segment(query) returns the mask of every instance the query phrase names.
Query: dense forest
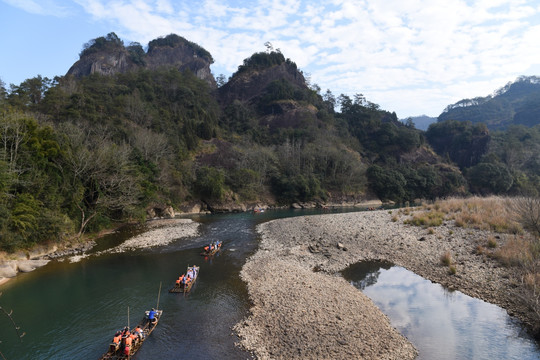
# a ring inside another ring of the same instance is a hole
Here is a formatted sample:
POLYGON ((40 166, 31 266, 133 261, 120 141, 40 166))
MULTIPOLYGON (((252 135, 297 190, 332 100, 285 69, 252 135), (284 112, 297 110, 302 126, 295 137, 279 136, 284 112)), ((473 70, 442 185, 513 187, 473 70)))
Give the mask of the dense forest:
POLYGON ((315 84, 308 84, 296 64, 278 50, 268 49, 246 59, 229 79, 219 76, 217 83, 203 74, 203 65, 214 61, 206 50, 174 34, 151 42, 153 54, 151 60, 139 44, 125 45, 112 33, 85 44, 80 59, 113 49, 131 59, 129 69, 110 73, 69 74, 51 79, 36 76, 17 85, 0 83, 0 250, 13 251, 44 242, 58 242, 111 226, 116 222, 146 220, 148 208, 170 206, 179 210, 199 203, 211 211, 243 209, 256 205, 289 205, 295 202, 331 203, 357 199, 373 194, 382 200, 400 202, 469 194, 500 194, 537 193, 540 189, 540 127, 513 126, 504 131, 492 132, 482 123, 449 120, 432 124, 426 132, 414 128, 414 124, 398 122, 396 114, 382 109, 361 94, 336 96, 329 90, 324 92, 315 84), (161 49, 187 49, 196 55, 197 67, 157 65, 161 49), (144 64, 153 61, 151 69, 144 64))
POLYGON ((490 130, 504 130, 513 125, 524 125, 530 127, 540 124, 540 77, 534 76, 522 76, 515 81, 509 83, 497 90, 491 95, 484 97, 478 97, 471 99, 464 99, 454 104, 448 106, 445 110, 438 118, 439 121, 451 120, 470 121, 474 123, 485 123, 490 130))

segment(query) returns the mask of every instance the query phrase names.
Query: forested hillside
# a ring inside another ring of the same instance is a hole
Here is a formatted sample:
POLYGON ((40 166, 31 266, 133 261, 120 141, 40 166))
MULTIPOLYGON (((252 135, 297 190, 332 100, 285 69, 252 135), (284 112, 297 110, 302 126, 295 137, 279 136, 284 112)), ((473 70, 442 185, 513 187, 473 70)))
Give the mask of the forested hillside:
POLYGON ((121 221, 144 221, 150 208, 199 209, 200 205, 212 211, 242 211, 255 205, 289 205, 295 202, 341 203, 371 196, 399 202, 467 194, 469 190, 485 193, 506 193, 540 189, 538 178, 538 155, 531 152, 538 143, 538 129, 514 128, 504 133, 490 133, 486 126, 448 122, 433 124, 426 133, 398 121, 395 113, 384 110, 360 94, 335 96, 330 90, 322 93, 317 85, 308 86, 296 64, 278 51, 257 52, 245 60, 228 80, 215 82, 204 69, 212 62, 210 53, 175 34, 150 42, 147 53, 137 44, 126 47, 113 33, 86 43, 79 60, 66 75, 49 79, 38 76, 16 85, 0 86, 0 249, 10 251, 44 242, 61 241, 95 231, 121 221), (128 65, 112 69, 103 60, 109 52, 114 59, 124 59, 128 65), (496 185, 484 183, 496 170, 503 178, 496 185), (186 62, 195 54, 205 62, 186 62), (76 69, 91 69, 87 74, 76 69))
POLYGON ((485 123, 490 130, 504 130, 513 125, 522 125, 530 127, 540 124, 540 78, 535 76, 519 77, 515 82, 510 83, 498 90, 492 95, 485 97, 478 97, 471 99, 465 99, 447 107, 443 113, 438 117, 438 121, 452 120, 465 121, 470 121, 474 123, 485 123))

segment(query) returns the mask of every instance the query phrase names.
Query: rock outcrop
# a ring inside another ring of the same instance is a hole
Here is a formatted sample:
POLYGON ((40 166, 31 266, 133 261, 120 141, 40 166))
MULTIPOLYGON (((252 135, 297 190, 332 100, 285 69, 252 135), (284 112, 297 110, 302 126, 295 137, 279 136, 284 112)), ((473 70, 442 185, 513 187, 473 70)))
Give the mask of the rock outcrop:
POLYGON ((87 76, 92 74, 113 75, 117 73, 124 73, 144 68, 153 70, 164 67, 173 67, 181 71, 189 70, 199 78, 209 83, 212 87, 216 87, 216 82, 209 67, 213 62, 211 54, 198 45, 174 34, 151 41, 148 46, 148 52, 144 52, 140 44, 135 43, 125 47, 123 43, 113 32, 105 36, 93 40, 87 44, 85 49, 81 52, 80 59, 68 70, 67 75, 78 77, 87 76))
POLYGON ((228 104, 235 100, 242 102, 252 102, 261 95, 270 83, 276 80, 284 80, 298 88, 307 88, 306 81, 301 72, 292 64, 288 62, 284 62, 278 65, 270 66, 264 69, 259 69, 237 73, 220 89, 220 101, 224 104, 228 104))

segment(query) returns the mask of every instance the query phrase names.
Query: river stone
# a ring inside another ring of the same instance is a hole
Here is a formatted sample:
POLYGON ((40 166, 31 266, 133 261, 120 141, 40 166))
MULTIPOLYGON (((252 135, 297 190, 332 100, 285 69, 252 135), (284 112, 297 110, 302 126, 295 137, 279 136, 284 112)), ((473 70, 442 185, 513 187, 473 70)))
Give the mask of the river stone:
POLYGON ((34 270, 45 265, 50 261, 48 260, 22 260, 18 262, 18 267, 19 271, 24 272, 29 272, 34 270))
POLYGON ((163 212, 162 216, 165 218, 167 218, 171 219, 175 217, 175 212, 171 205, 169 206, 164 209, 163 208, 163 212))
POLYGON ((33 249, 28 251, 28 255, 29 259, 34 259, 43 257, 49 255, 49 254, 58 250, 58 246, 54 245, 53 246, 49 248, 45 247, 37 247, 33 249))
POLYGON ((16 276, 17 274, 17 262, 15 261, 8 261, 1 265, 0 266, 0 277, 11 278, 16 276))

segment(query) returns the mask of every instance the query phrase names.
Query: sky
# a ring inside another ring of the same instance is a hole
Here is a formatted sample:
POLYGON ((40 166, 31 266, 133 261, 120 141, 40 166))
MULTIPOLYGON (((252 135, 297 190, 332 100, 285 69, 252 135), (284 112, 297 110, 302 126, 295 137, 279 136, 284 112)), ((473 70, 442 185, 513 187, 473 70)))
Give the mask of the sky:
POLYGON ((91 40, 114 31, 127 45, 136 41, 145 47, 151 40, 174 33, 200 45, 211 53, 214 59, 211 69, 215 77, 221 74, 229 77, 245 59, 257 52, 265 51, 267 42, 297 64, 313 86, 317 85, 324 94, 328 88, 335 96, 362 94, 370 101, 402 118, 424 114, 436 117, 449 105, 466 98, 486 96, 522 75, 540 76, 540 0, 304 0, 111 0, 0 0, 0 78, 9 90, 9 84, 18 85, 25 80, 39 75, 50 78, 64 75, 78 59, 83 46, 91 40))

